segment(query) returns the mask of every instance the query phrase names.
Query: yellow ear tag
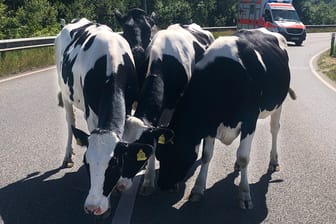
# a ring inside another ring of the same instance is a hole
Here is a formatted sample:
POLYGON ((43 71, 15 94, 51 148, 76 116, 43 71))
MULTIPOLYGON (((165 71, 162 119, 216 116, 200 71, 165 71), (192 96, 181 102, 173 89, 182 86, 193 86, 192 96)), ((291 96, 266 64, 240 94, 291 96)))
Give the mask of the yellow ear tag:
POLYGON ((76 138, 76 144, 80 146, 84 146, 83 145, 80 139, 78 138, 76 138))
POLYGON ((165 144, 165 136, 163 134, 159 136, 158 140, 158 144, 165 144))
POLYGON ((137 161, 143 161, 147 160, 147 159, 146 155, 142 149, 141 148, 137 154, 137 161))

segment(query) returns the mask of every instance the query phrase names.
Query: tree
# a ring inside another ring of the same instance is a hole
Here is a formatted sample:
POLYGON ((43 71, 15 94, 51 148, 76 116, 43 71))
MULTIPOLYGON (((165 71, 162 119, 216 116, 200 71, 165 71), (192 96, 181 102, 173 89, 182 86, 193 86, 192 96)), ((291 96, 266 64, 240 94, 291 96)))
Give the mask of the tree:
POLYGON ((178 1, 170 0, 166 0, 161 1, 159 0, 156 6, 155 10, 158 14, 159 16, 159 22, 158 20, 159 27, 164 28, 171 24, 178 23, 184 24, 188 24, 191 22, 192 16, 192 10, 188 2, 184 0, 178 1), (163 2, 164 1, 164 5, 163 2))
POLYGON ((56 20, 57 10, 52 6, 51 6, 47 0, 25 0, 23 6, 18 9, 16 14, 16 18, 18 22, 21 26, 17 29, 20 36, 24 37, 31 36, 41 36, 50 35, 50 33, 56 33, 59 28, 59 24, 56 20))

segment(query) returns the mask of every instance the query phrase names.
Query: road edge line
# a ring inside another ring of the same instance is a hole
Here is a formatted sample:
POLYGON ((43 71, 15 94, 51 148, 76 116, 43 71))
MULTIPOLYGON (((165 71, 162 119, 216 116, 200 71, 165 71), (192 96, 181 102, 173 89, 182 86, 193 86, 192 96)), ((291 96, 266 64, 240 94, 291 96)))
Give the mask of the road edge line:
POLYGON ((0 79, 0 83, 2 83, 13 80, 28 76, 38 73, 43 72, 54 69, 56 68, 55 64, 54 66, 52 66, 45 68, 29 72, 23 73, 24 74, 17 75, 10 77, 2 79, 0 79))
POLYGON ((310 59, 309 64, 310 69, 313 73, 315 77, 319 79, 323 84, 333 91, 336 92, 336 88, 323 78, 319 73, 320 72, 317 72, 313 64, 314 64, 314 61, 317 60, 317 56, 318 57, 323 53, 329 49, 329 47, 321 51, 316 54, 310 59))

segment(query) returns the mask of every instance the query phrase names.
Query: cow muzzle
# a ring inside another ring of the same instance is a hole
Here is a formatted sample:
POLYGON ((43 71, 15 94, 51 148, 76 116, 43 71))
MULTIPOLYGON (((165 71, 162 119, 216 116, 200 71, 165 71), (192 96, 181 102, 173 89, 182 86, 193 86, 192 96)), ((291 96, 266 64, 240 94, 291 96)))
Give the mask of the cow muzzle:
POLYGON ((132 180, 128 178, 125 178, 121 177, 118 181, 116 185, 116 189, 120 192, 126 191, 127 190, 131 188, 132 184, 132 180))
POLYGON ((104 196, 101 197, 100 200, 97 200, 97 197, 93 197, 89 195, 86 200, 84 206, 84 211, 88 214, 99 216, 102 215, 108 211, 110 207, 109 198, 104 196))

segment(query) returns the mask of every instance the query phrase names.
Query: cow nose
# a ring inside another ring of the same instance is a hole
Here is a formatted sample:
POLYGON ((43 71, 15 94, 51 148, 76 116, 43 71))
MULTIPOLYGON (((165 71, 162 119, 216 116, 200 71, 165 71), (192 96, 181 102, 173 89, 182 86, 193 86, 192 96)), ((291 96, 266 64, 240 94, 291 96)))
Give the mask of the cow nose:
POLYGON ((87 214, 94 215, 101 215, 102 213, 102 211, 100 207, 99 206, 89 205, 87 206, 85 206, 84 209, 87 214))
POLYGON ((119 192, 122 192, 126 190, 126 186, 123 184, 118 184, 116 187, 119 192))

